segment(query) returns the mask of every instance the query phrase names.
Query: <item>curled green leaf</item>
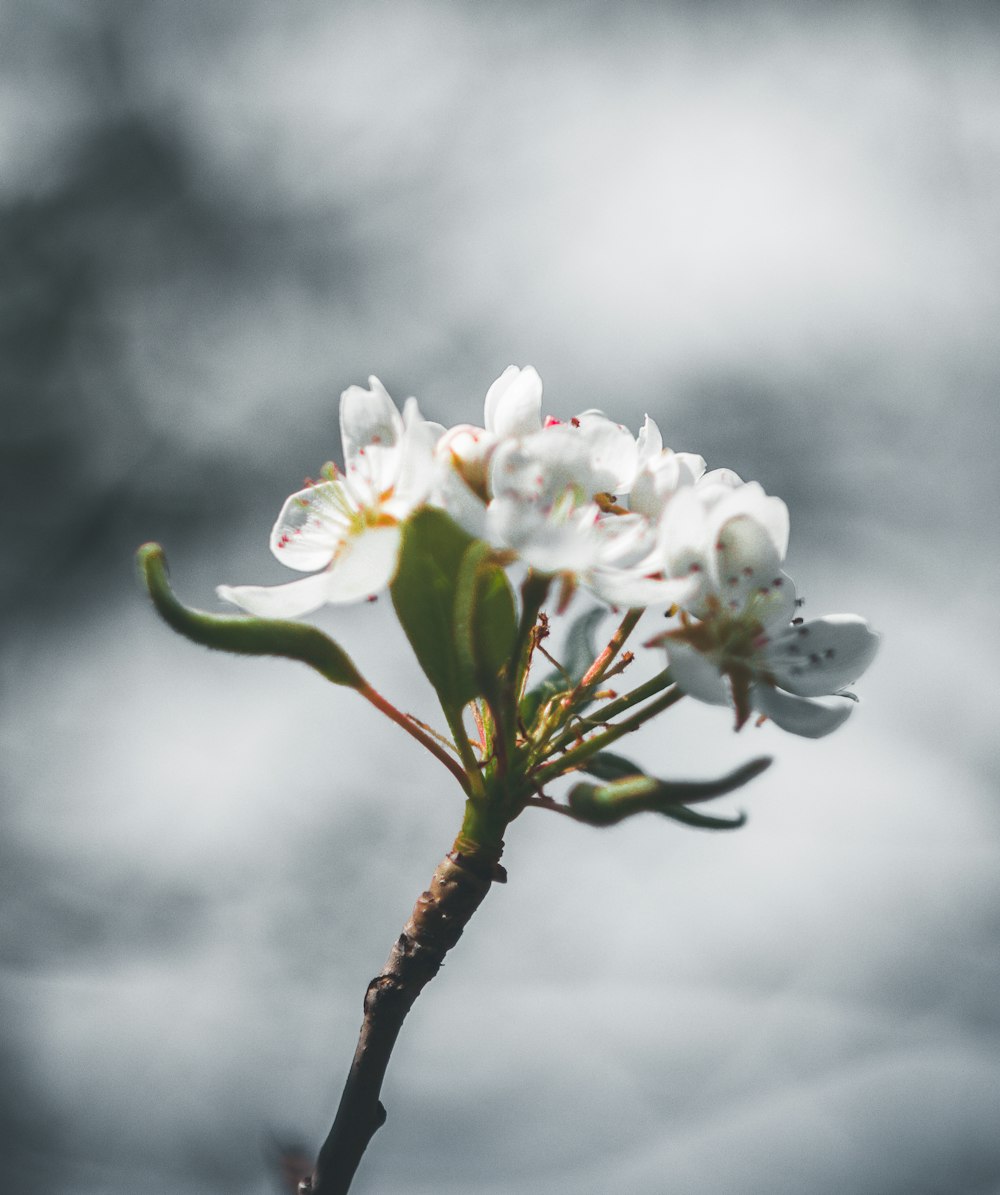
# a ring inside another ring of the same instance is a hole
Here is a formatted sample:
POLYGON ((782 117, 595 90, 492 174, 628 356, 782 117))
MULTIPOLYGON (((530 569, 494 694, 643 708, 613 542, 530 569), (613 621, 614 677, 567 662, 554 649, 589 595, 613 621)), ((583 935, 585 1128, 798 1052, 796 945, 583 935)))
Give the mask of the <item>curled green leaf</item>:
POLYGON ((170 587, 164 551, 158 543, 146 543, 137 550, 137 561, 140 573, 159 614, 170 627, 192 641, 210 648, 246 655, 270 655, 299 660, 313 668, 333 683, 359 690, 367 689, 366 683, 347 654, 340 646, 317 628, 308 624, 236 615, 217 615, 193 609, 182 604, 170 587))
POLYGON ((698 828, 710 830, 732 830, 742 828, 748 820, 746 812, 741 811, 731 817, 716 815, 709 815, 682 805, 661 809, 657 811, 664 816, 683 824, 698 828))
POLYGON ((647 776, 635 765, 623 757, 602 751, 586 762, 585 770, 606 780, 602 785, 585 782, 575 785, 568 795, 569 806, 578 819, 597 825, 611 825, 640 812, 655 812, 689 824, 715 829, 736 827, 745 821, 745 814, 733 819, 703 815, 686 807, 731 792, 749 782, 769 767, 772 759, 764 757, 753 760, 714 780, 668 781, 647 776))

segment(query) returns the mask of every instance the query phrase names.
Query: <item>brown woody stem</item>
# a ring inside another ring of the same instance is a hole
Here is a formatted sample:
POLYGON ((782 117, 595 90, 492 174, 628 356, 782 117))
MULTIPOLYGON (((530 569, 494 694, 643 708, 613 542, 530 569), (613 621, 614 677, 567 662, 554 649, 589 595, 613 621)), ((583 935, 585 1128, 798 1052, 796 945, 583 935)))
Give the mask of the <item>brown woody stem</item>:
POLYGON ((434 977, 494 881, 505 879, 499 860, 503 845, 498 835, 491 834, 486 844, 467 832, 480 819, 467 813, 466 824, 451 850, 438 866, 427 889, 418 899, 410 917, 381 972, 369 984, 364 1001, 364 1018, 357 1047, 332 1129, 319 1153, 312 1185, 299 1188, 317 1195, 345 1195, 369 1142, 387 1117, 379 1096, 391 1053, 406 1015, 425 985, 434 977))

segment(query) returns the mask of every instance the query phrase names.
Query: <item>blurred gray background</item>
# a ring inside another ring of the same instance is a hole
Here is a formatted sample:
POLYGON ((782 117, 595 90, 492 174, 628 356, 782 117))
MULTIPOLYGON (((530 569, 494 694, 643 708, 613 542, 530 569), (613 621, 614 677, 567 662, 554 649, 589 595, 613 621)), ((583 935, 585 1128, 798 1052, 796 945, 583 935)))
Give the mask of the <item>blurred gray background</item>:
MULTIPOLYGON (((356 1181, 358 1195, 605 1195, 609 1190, 683 1195, 1000 1193, 1000 819, 995 742, 1000 268, 1000 15, 994 4, 510 4, 225 0, 6 0, 0 7, 0 303, 5 551, 0 559, 3 617, 0 1190, 58 1195, 269 1193, 281 1143, 314 1148, 328 1127, 360 1023, 362 994, 459 823, 460 800, 437 764, 366 707, 294 664, 214 657, 158 624, 134 581, 132 551, 147 538, 164 542, 181 596, 212 609, 214 584, 290 580, 267 552, 267 531, 284 497, 338 452, 337 394, 374 371, 398 400, 414 392, 429 418, 478 422, 485 387, 510 362, 538 367, 554 414, 601 406, 635 428, 649 410, 671 444, 760 480, 792 507, 790 567, 812 612, 862 611, 886 636, 852 722, 829 741, 799 742, 766 727, 734 736, 723 711, 681 707, 629 748, 661 775, 710 775, 762 751, 778 755, 772 772, 723 807, 751 810, 745 830, 717 837, 646 818, 604 833, 528 813, 508 833, 509 886, 495 890, 406 1027, 383 1094, 390 1113, 356 1181)), ((430 717, 433 703, 384 602, 320 617, 389 697, 430 717)))

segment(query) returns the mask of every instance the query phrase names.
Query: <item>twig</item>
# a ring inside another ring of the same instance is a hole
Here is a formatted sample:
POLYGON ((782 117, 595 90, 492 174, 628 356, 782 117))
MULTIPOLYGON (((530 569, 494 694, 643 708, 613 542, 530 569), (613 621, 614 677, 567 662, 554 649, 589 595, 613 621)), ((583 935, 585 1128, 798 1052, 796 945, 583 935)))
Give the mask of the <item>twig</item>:
POLYGON ((311 1184, 299 1188, 317 1195, 345 1195, 370 1140, 385 1121, 387 1115, 379 1097, 387 1066, 402 1023, 420 992, 441 967, 445 954, 457 943, 465 927, 494 882, 506 879, 498 863, 503 844, 484 847, 461 836, 436 870, 427 891, 420 896, 382 971, 369 983, 364 1002, 364 1018, 357 1048, 332 1129, 319 1153, 311 1184))

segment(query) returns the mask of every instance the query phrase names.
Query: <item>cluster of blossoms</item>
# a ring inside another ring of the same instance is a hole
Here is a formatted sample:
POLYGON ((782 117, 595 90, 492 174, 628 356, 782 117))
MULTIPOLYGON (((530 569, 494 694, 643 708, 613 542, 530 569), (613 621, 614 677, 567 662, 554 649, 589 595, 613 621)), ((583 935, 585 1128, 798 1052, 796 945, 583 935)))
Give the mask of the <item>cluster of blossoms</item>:
POLYGON ((449 429, 422 419, 415 400, 408 399, 401 414, 376 377, 367 390, 352 385, 341 397, 340 420, 345 466, 326 465, 323 479, 288 498, 271 533, 271 549, 283 564, 312 575, 274 587, 219 587, 219 596, 260 617, 298 618, 324 605, 356 602, 377 592, 393 581, 406 519, 427 504, 442 508, 467 532, 491 545, 503 562, 515 562, 559 580, 561 606, 581 586, 612 607, 635 609, 661 605, 673 614, 672 626, 652 641, 666 650, 672 678, 683 691, 700 700, 733 707, 739 729, 755 711, 792 733, 818 738, 844 722, 852 708, 844 688, 859 677, 874 657, 879 639, 861 617, 840 614, 806 621, 798 617, 794 583, 783 571, 790 527, 785 503, 727 469, 707 470, 703 457, 665 448, 657 425, 647 416, 637 436, 594 409, 564 422, 542 414, 542 383, 535 369, 510 366, 491 386, 485 398, 484 426, 460 425, 449 429))

